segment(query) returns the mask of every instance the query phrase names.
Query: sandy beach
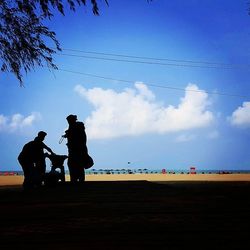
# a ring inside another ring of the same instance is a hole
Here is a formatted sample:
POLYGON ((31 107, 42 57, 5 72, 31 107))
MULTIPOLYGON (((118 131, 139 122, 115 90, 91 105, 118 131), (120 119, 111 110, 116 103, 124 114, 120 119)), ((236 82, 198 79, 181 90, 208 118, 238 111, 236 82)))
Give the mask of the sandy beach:
MULTIPOLYGON (((86 181, 127 181, 131 180, 132 181, 145 181, 158 182, 181 181, 250 181, 250 174, 109 174, 111 175, 105 174, 93 174, 89 175, 86 175, 86 181)), ((0 186, 17 185, 21 185, 23 181, 24 176, 0 176, 0 186)), ((69 181, 69 177, 70 176, 66 175, 66 181, 69 181)))
MULTIPOLYGON (((174 181, 179 176, 166 176, 163 184, 154 182, 136 180, 124 181, 111 181, 111 177, 116 176, 109 176, 109 181, 97 181, 96 176, 88 176, 96 180, 86 182, 85 185, 72 186, 67 183, 53 187, 24 192, 20 185, 12 186, 0 186, 0 206, 1 222, 0 233, 2 250, 9 249, 58 249, 63 250, 74 249, 134 250, 154 249, 161 250, 172 249, 176 250, 191 249, 219 249, 224 250, 235 249, 248 249, 250 242, 249 238, 250 232, 250 198, 250 181, 213 181, 190 181, 174 181)), ((1 180, 11 180, 5 184, 20 182, 22 177, 1 177, 1 180)), ((202 176, 191 177, 197 178, 202 176)))
POLYGON ((64 250, 73 249, 141 250, 155 248, 181 250, 189 248, 199 249, 242 249, 249 244, 250 225, 250 201, 249 197, 250 189, 250 174, 92 174, 86 176, 86 181, 84 185, 71 186, 67 174, 65 184, 60 183, 53 187, 46 187, 26 192, 22 189, 23 176, 0 176, 0 213, 2 214, 0 231, 1 241, 1 249, 59 249, 64 250))

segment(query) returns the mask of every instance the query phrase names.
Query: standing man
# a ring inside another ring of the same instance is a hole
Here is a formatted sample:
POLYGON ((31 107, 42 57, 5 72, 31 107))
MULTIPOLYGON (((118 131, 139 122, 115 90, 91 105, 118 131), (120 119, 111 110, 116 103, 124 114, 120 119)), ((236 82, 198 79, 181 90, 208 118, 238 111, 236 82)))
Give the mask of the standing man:
POLYGON ((83 182, 85 181, 85 172, 84 168, 88 154, 87 145, 86 146, 87 140, 87 136, 86 136, 84 123, 82 122, 77 121, 77 116, 71 114, 66 118, 69 125, 68 130, 65 131, 65 135, 63 137, 67 138, 68 156, 68 166, 70 175, 70 179, 72 183, 83 182))
POLYGON ((54 154, 52 150, 46 145, 43 142, 47 133, 43 131, 40 131, 33 141, 31 141, 24 145, 23 148, 18 157, 18 160, 23 170, 24 174, 24 179, 23 186, 25 189, 28 188, 32 188, 36 186, 40 186, 41 185, 44 178, 45 173, 46 169, 46 164, 45 160, 46 154, 44 153, 44 149, 53 154, 54 154))

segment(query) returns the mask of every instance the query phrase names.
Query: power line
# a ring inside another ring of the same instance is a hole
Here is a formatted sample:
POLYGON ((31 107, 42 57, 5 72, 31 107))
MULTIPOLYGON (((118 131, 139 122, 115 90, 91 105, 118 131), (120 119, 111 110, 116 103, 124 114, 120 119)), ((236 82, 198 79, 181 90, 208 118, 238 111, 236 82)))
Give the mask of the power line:
POLYGON ((214 62, 202 61, 187 60, 175 59, 164 58, 146 57, 139 56, 120 54, 108 53, 89 51, 79 50, 73 49, 69 49, 63 48, 63 50, 77 52, 89 54, 105 55, 109 56, 122 57, 138 59, 154 60, 159 61, 170 61, 177 62, 192 63, 211 64, 227 66, 247 66, 249 67, 250 65, 234 64, 230 64, 214 62))
POLYGON ((57 55, 59 55, 75 57, 91 59, 102 60, 110 61, 123 62, 131 63, 146 64, 154 65, 169 66, 185 67, 200 68, 204 68, 223 69, 248 69, 249 71, 250 67, 244 67, 246 68, 240 67, 236 67, 230 66, 232 67, 227 67, 221 66, 223 67, 218 66, 202 65, 182 64, 172 63, 165 63, 157 62, 143 61, 120 59, 111 58, 103 57, 89 56, 70 54, 65 53, 61 53, 57 55))
MULTIPOLYGON (((201 61, 189 60, 179 59, 161 58, 151 57, 147 57, 131 55, 120 54, 110 53, 99 52, 91 51, 79 50, 73 49, 63 48, 64 51, 81 52, 79 53, 90 54, 106 56, 121 57, 126 58, 141 59, 145 60, 164 61, 177 62, 184 63, 203 64, 226 67, 250 67, 250 64, 234 64, 217 62, 201 61)), ((79 55, 75 55, 73 56, 77 56, 81 57, 79 55)), ((64 55, 68 55, 70 54, 66 54, 64 55)))
MULTIPOLYGON (((169 86, 165 85, 152 84, 148 83, 150 84, 145 84, 145 85, 158 88, 162 88, 167 89, 181 91, 197 92, 204 93, 214 95, 227 96, 231 97, 250 98, 249 96, 245 96, 241 95, 224 93, 218 92, 212 92, 201 90, 194 90, 188 89, 169 86)), ((92 74, 81 72, 58 68, 58 70, 65 72, 82 75, 92 77, 101 79, 110 80, 118 82, 130 83, 134 83, 135 81, 130 80, 118 79, 110 77, 100 76, 101 75, 92 74)))

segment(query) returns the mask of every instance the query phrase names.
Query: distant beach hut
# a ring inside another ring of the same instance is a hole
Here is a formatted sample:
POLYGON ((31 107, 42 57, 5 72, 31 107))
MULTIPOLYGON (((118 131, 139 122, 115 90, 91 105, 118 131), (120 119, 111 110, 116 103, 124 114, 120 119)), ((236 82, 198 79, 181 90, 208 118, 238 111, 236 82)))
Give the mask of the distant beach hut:
POLYGON ((120 169, 121 173, 121 174, 125 174, 126 170, 127 169, 122 168, 124 169, 120 169))
POLYGON ((166 169, 162 169, 161 173, 162 171, 162 174, 166 174, 166 169))
POLYGON ((190 167, 190 174, 196 174, 196 168, 194 167, 190 167))
POLYGON ((98 174, 98 170, 94 169, 91 170, 94 175, 97 174, 98 174))

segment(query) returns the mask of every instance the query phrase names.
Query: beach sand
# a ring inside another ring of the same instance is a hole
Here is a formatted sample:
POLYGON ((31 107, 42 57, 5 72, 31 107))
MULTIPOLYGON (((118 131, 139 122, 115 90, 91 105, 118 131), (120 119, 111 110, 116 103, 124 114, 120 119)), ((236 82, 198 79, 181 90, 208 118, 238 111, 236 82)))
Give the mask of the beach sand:
POLYGON ((118 176, 110 175, 100 175, 87 176, 87 181, 84 185, 72 186, 68 181, 63 185, 58 185, 54 187, 45 187, 27 192, 21 188, 22 176, 1 177, 0 181, 8 186, 0 187, 0 204, 1 224, 0 229, 1 249, 61 249, 98 249, 111 250, 170 249, 223 249, 249 249, 250 243, 250 183, 248 175, 173 175, 159 176, 145 175, 119 175, 119 178, 129 178, 130 180, 117 181, 118 176), (131 180, 131 178, 150 178, 154 182, 141 180, 131 180), (189 178, 183 181, 179 178, 189 178), (103 177, 105 181, 98 179, 103 177))
MULTIPOLYGON (((143 180, 155 182, 183 181, 250 181, 250 174, 109 174, 111 175, 105 174, 92 174, 90 175, 86 175, 86 181, 116 181, 143 180)), ((0 186, 11 185, 21 185, 23 181, 23 176, 0 176, 0 186)), ((66 180, 69 181, 69 177, 70 176, 66 175, 66 180)))

